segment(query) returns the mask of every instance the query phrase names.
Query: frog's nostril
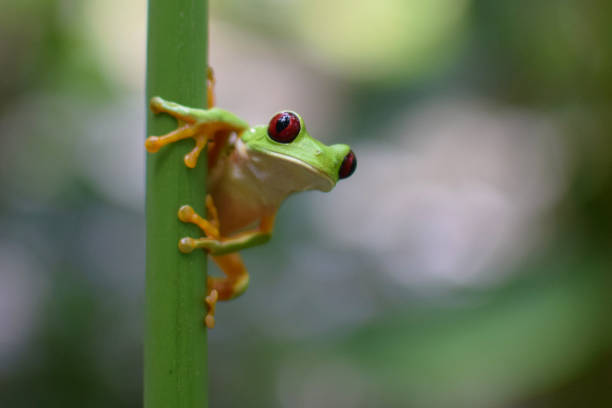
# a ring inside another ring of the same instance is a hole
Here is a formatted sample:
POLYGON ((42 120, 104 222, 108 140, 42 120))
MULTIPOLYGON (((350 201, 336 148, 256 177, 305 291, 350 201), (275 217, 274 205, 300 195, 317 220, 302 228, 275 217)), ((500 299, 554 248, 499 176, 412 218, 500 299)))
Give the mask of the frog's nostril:
POLYGON ((352 149, 344 158, 339 170, 339 178, 342 179, 347 178, 353 174, 356 168, 357 164, 357 160, 355 155, 352 149))

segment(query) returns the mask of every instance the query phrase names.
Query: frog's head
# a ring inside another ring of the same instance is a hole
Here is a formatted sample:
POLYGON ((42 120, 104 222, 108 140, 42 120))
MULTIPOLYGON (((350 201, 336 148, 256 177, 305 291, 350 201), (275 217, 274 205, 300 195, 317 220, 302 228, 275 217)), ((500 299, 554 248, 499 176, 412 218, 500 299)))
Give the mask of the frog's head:
POLYGON ((257 126, 242 134, 242 140, 250 150, 259 156, 259 160, 267 160, 266 167, 281 172, 290 174, 282 174, 283 178, 291 180, 295 183, 296 191, 315 189, 326 191, 331 190, 339 179, 348 178, 355 170, 357 162, 355 155, 347 144, 338 144, 327 146, 309 135, 301 117, 297 113, 290 111, 283 111, 273 116, 268 125, 257 126))

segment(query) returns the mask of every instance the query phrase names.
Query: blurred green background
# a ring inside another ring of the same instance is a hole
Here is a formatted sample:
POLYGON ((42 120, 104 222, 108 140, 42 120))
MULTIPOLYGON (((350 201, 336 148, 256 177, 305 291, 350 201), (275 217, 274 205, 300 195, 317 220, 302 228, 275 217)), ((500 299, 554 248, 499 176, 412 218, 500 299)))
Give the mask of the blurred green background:
MULTIPOLYGON (((212 407, 612 407, 612 240, 612 5, 609 1, 549 0, 380 0, 368 3, 345 0, 211 0, 210 60, 217 74, 217 103, 253 123, 265 123, 274 112, 287 107, 303 114, 310 133, 326 143, 351 143, 360 162, 356 173, 329 194, 309 193, 291 198, 280 210, 275 237, 269 245, 244 252, 253 282, 243 297, 218 307, 218 326, 208 335, 212 407)), ((0 19, 0 372, 0 407, 139 407, 141 402, 144 260, 144 69, 146 2, 111 0, 31 0, 3 3, 0 19)))

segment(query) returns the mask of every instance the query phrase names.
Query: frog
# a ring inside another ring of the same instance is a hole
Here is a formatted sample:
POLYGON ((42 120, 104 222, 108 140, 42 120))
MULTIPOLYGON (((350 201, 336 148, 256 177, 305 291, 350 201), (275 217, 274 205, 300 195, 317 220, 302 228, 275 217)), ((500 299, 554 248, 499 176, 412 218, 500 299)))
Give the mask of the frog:
POLYGON ((301 116, 293 110, 282 110, 274 114, 267 124, 252 126, 232 112, 214 106, 214 74, 209 67, 207 78, 207 109, 189 107, 156 96, 150 99, 150 108, 156 114, 167 114, 177 119, 178 127, 165 135, 146 137, 145 148, 151 154, 156 153, 166 146, 187 139, 193 139, 195 144, 192 150, 184 156, 184 164, 189 168, 196 168, 202 150, 207 154, 207 180, 201 180, 207 184, 207 194, 205 198, 206 217, 199 215, 189 204, 181 205, 177 214, 179 221, 196 225, 204 234, 199 237, 181 237, 178 242, 178 250, 186 255, 197 249, 205 250, 222 272, 223 276, 207 276, 205 302, 207 309, 204 324, 209 328, 215 327, 216 302, 233 299, 244 293, 248 286, 250 278, 239 251, 265 244, 271 239, 278 209, 287 198, 295 193, 312 190, 330 192, 339 180, 351 177, 357 166, 356 156, 350 146, 345 144, 326 145, 310 135, 301 116))

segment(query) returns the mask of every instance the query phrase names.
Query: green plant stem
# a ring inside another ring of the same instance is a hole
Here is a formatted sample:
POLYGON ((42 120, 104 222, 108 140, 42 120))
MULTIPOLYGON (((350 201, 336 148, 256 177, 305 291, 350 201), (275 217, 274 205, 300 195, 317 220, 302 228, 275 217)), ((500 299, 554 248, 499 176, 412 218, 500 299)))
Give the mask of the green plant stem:
MULTIPOLYGON (((147 154, 146 187, 146 322, 144 368, 144 408, 207 408, 207 336, 203 321, 206 311, 204 303, 206 276, 206 255, 202 250, 186 255, 179 252, 177 245, 179 238, 185 236, 199 236, 200 232, 194 226, 181 223, 176 216, 179 206, 189 203, 199 214, 205 214, 204 201, 206 193, 206 154, 202 154, 195 169, 188 169, 183 162, 183 157, 193 146, 193 141, 187 140, 170 145, 153 154, 147 154)), ((206 107, 207 39, 208 21, 206 0, 149 0, 148 11, 147 74, 146 92, 147 114, 147 135, 161 135, 176 128, 177 122, 167 115, 153 115, 148 106, 149 99, 156 95, 192 107, 206 107)))

